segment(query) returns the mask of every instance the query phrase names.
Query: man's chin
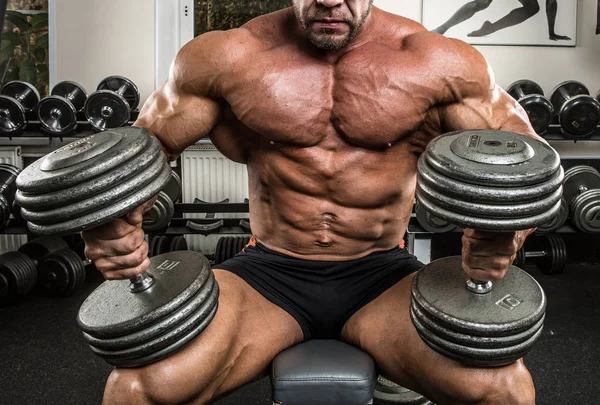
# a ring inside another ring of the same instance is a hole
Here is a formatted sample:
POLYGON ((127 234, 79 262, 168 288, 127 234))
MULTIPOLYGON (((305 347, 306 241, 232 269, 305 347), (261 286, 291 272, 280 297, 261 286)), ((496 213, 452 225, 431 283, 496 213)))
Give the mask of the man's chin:
POLYGON ((310 35, 310 41, 318 48, 330 51, 334 51, 339 50, 345 47, 349 42, 349 35, 310 35))

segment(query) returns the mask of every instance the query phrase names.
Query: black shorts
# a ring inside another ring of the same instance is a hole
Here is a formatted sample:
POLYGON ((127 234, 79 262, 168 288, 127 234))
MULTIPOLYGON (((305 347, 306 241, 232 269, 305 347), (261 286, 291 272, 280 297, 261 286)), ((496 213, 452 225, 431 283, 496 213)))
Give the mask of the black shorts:
POLYGON ((292 257, 270 250, 259 243, 245 247, 244 251, 214 267, 232 272, 240 277, 267 299, 287 312, 298 322, 304 334, 304 341, 312 338, 329 339, 339 339, 341 331, 346 322, 353 314, 406 276, 420 269, 424 265, 405 249, 397 247, 387 251, 377 252, 356 260, 338 262, 305 260, 292 257))

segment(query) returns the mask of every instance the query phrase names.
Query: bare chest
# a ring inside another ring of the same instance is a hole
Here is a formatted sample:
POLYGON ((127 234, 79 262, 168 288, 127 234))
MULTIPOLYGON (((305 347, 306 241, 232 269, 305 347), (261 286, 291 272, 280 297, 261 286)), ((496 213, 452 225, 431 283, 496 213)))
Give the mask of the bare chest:
POLYGON ((395 143, 402 138, 419 130, 424 124, 435 102, 440 83, 425 74, 426 69, 408 55, 402 55, 401 51, 387 52, 375 46, 347 53, 335 63, 329 63, 285 50, 277 50, 256 55, 232 77, 225 89, 224 95, 234 114, 243 124, 259 134, 276 142, 290 143, 302 146, 314 146, 334 132, 351 145, 377 148, 395 143))

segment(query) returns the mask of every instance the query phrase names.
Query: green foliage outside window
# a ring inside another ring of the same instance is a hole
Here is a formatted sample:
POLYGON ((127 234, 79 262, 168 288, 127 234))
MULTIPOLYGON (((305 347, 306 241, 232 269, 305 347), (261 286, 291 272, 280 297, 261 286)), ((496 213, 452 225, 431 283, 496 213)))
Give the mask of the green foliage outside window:
POLYGON ((196 35, 213 30, 224 30, 238 27, 250 20, 258 16, 272 12, 292 5, 292 0, 197 0, 195 11, 196 35))

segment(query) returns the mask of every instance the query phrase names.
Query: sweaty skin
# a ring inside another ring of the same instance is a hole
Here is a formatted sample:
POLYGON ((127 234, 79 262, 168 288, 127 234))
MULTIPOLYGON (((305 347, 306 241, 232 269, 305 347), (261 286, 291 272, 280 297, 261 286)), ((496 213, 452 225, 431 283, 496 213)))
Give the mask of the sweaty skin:
MULTIPOLYGON (((238 29, 205 33, 187 44, 175 59, 169 80, 147 100, 135 125, 146 128, 161 141, 170 158, 175 160, 184 149, 207 135, 226 157, 247 165, 249 177, 250 217, 255 237, 270 249, 306 260, 348 260, 395 247, 406 231, 414 198, 417 160, 430 140, 445 132, 474 128, 494 128, 536 136, 523 109, 494 82, 493 74, 483 57, 473 47, 428 31, 415 22, 377 9, 367 0, 296 0, 293 7, 257 18, 238 29), (351 28, 365 17, 362 28, 350 36, 351 28)), ((238 277, 225 271, 214 269, 221 289, 218 313, 207 329, 184 349, 162 361, 137 369, 115 369, 108 380, 104 404, 208 403, 239 386, 265 375, 271 360, 279 352, 302 339, 300 328, 293 318, 261 296, 238 277)), ((419 338, 408 316, 411 275, 357 312, 344 326, 343 339, 369 352, 390 379, 424 394, 439 404, 534 404, 533 383, 521 360, 503 368, 483 369, 465 367, 430 350, 419 338)), ((125 218, 83 233, 87 254, 108 279, 126 278, 145 270, 149 264, 141 224, 142 207, 125 218)), ((470 276, 480 279, 501 279, 531 230, 498 234, 466 230, 463 239, 463 267, 470 276)))

